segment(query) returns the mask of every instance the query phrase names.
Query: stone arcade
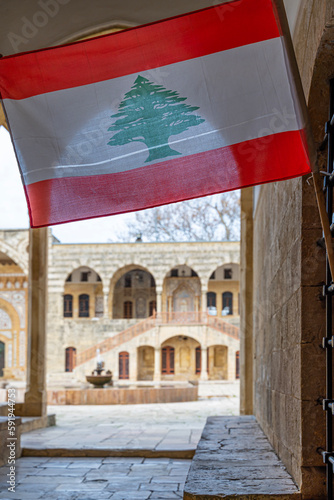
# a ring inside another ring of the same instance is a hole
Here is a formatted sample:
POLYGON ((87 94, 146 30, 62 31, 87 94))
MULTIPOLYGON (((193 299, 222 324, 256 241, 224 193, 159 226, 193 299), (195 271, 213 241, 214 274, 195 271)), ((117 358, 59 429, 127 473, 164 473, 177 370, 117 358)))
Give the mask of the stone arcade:
MULTIPOLYGON (((50 386, 63 386, 82 381, 95 367, 96 350, 100 347, 106 367, 112 371, 114 382, 131 383, 138 381, 184 381, 200 379, 234 380, 238 375, 239 347, 238 335, 239 311, 239 243, 179 243, 79 244, 75 245, 61 244, 49 234, 49 280, 47 330, 47 373, 50 386), (108 347, 111 339, 117 340, 117 347, 108 347)), ((4 379, 25 380, 26 340, 27 279, 29 232, 23 231, 1 231, 0 236, 1 265, 0 272, 0 339, 2 347, 1 368, 4 379)))

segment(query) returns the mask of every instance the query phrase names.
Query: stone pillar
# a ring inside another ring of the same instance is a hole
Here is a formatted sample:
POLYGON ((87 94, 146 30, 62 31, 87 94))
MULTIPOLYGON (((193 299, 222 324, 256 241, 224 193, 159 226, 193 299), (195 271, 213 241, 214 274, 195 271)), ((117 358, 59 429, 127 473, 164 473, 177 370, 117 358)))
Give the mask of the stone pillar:
POLYGON ((119 378, 119 352, 116 352, 115 357, 114 365, 112 370, 113 376, 113 380, 114 382, 118 382, 119 378))
POLYGON ((110 317, 109 308, 108 309, 109 302, 108 300, 109 296, 108 292, 104 292, 103 297, 104 295, 104 307, 103 316, 104 318, 108 318, 110 317))
POLYGON ((208 380, 207 365, 207 347, 203 347, 202 345, 201 350, 201 371, 200 380, 203 381, 208 380))
POLYGON ((158 289, 156 291, 156 305, 157 311, 156 309, 157 314, 161 313, 162 311, 162 290, 158 289))
POLYGON ((137 366, 137 361, 138 351, 136 347, 135 346, 133 347, 128 349, 129 355, 129 382, 135 383, 137 380, 138 371, 137 366))
POLYGON ((240 303, 241 307, 240 328, 240 415, 244 415, 253 414, 253 188, 246 188, 241 191, 241 244, 240 267, 240 303))
POLYGON ((207 311, 207 290, 202 290, 201 309, 203 313, 207 311))
POLYGON ((161 348, 159 347, 154 349, 154 382, 160 382, 161 378, 161 348))
POLYGON ((20 412, 20 416, 42 416, 46 414, 47 397, 46 392, 46 325, 47 305, 48 241, 48 228, 41 228, 39 229, 30 229, 29 250, 29 285, 28 308, 28 344, 27 367, 27 390, 25 394, 24 405, 18 409, 20 412))

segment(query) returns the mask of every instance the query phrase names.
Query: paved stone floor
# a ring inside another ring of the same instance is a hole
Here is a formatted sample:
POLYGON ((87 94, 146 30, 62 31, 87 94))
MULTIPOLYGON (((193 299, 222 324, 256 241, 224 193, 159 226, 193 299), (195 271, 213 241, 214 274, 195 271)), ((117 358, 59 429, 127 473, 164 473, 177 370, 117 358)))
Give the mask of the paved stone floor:
POLYGON ((34 449, 56 448, 85 449, 104 449, 108 448, 117 449, 185 450, 195 449, 208 416, 223 415, 237 415, 239 411, 239 399, 235 396, 193 402, 143 405, 87 406, 49 406, 48 413, 56 413, 57 426, 44 429, 32 431, 23 435, 21 441, 23 447, 34 449))
POLYGON ((15 493, 7 491, 6 467, 0 468, 0 500, 35 500, 39 499, 52 500, 87 500, 110 499, 116 500, 157 499, 181 499, 183 495, 183 488, 190 464, 190 460, 123 458, 108 457, 103 459, 99 458, 53 458, 25 457, 17 460, 17 472, 15 493))
MULTIPOLYGON (((213 398, 192 402, 149 405, 85 406, 55 406, 47 408, 49 413, 56 413, 57 426, 25 433, 22 437, 22 446, 36 449, 55 448, 81 449, 86 448, 97 449, 101 448, 169 450, 195 449, 208 416, 221 415, 239 415, 238 383, 229 390, 229 397, 219 397, 219 389, 217 385, 214 389, 213 398)), ((153 499, 173 499, 182 498, 184 485, 191 461, 166 458, 119 457, 79 457, 45 457, 36 456, 17 459, 16 494, 7 491, 7 467, 0 468, 0 499, 17 500, 93 500, 110 498, 120 500, 153 499)))

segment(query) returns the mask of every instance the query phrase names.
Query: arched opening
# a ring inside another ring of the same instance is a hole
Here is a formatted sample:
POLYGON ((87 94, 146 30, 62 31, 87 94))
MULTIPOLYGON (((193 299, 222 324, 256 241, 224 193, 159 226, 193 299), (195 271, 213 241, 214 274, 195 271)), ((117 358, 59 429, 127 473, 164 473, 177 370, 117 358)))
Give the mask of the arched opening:
POLYGON ((76 365, 76 348, 72 347, 67 347, 65 350, 65 372, 72 372, 76 365))
POLYGON ((26 314, 25 316, 27 295, 26 290, 20 290, 16 288, 13 290, 4 291, 3 295, 0 291, 0 329, 1 353, 2 373, 5 378, 23 379, 26 367, 26 351, 27 347, 26 330, 26 314), (3 297, 6 297, 6 301, 3 297))
POLYGON ((138 369, 137 378, 139 380, 153 380, 154 374, 154 348, 150 346, 140 346, 137 350, 137 371, 138 369))
POLYGON ((121 380, 125 380, 129 379, 129 353, 125 351, 123 351, 119 353, 119 379, 121 380))
POLYGON ((236 318, 239 314, 239 301, 238 301, 240 286, 240 269, 239 264, 233 263, 227 263, 215 269, 210 276, 208 283, 207 301, 208 313, 211 315, 216 315, 219 317, 224 317, 225 320, 230 320, 237 325, 238 323, 238 318, 236 318), (234 316, 234 318, 229 318, 230 316, 234 316))
POLYGON ((171 269, 166 275, 163 283, 162 302, 162 311, 168 313, 169 319, 173 318, 173 315, 179 317, 184 316, 185 319, 190 314, 201 311, 201 283, 197 274, 193 269, 186 265, 178 265, 171 269))
POLYGON ((63 315, 67 318, 85 318, 102 317, 104 313, 103 285, 99 274, 87 266, 81 266, 70 273, 65 280, 63 302, 63 315))
POLYGON ((199 342, 191 337, 183 335, 179 335, 168 339, 162 344, 161 355, 161 368, 162 380, 170 380, 171 378, 174 380, 193 380, 200 376, 201 370, 201 348, 199 342))
POLYGON ((207 364, 208 376, 209 380, 228 380, 228 347, 221 345, 216 345, 208 347, 207 352, 207 364))
POLYGON ((155 280, 151 273, 144 269, 139 267, 131 267, 118 271, 112 281, 115 285, 112 290, 112 310, 114 319, 133 319, 131 318, 142 319, 147 318, 153 314, 153 308, 155 308, 156 301, 155 280))

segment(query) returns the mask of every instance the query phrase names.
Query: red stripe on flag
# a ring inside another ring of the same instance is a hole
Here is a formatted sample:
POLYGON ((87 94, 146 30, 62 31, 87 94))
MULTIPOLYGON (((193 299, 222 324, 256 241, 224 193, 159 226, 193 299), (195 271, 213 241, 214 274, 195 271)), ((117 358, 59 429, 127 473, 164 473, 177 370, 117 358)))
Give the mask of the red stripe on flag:
POLYGON ((279 31, 273 11, 272 0, 237 0, 231 2, 140 27, 78 43, 11 56, 0 59, 0 90, 2 98, 23 99, 35 95, 85 85, 151 69, 278 37, 279 31))
POLYGON ((303 131, 295 131, 270 136, 245 142, 235 145, 124 172, 97 176, 64 178, 42 181, 26 186, 32 227, 40 227, 59 223, 133 211, 174 202, 259 184, 296 177, 311 172, 305 144, 303 131))

